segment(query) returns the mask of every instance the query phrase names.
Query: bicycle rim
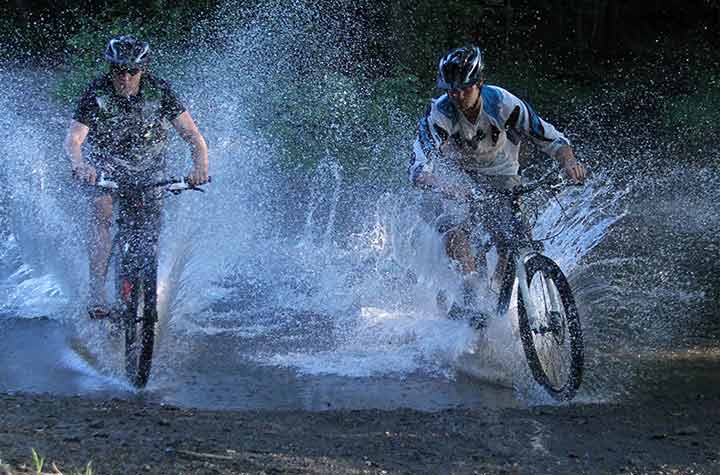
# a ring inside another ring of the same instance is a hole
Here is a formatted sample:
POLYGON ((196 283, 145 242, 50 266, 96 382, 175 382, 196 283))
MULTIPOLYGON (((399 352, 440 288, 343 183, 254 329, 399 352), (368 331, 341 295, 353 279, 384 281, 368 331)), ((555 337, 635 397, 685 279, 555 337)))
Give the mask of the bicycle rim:
POLYGON ((551 396, 559 400, 568 400, 574 397, 581 383, 584 359, 582 332, 579 317, 571 290, 567 280, 557 265, 547 257, 540 255, 533 255, 526 264, 528 290, 532 305, 526 305, 521 292, 517 292, 518 304, 518 318, 522 342, 526 357, 535 380, 545 388, 551 396), (535 316, 528 315, 532 307, 535 316))

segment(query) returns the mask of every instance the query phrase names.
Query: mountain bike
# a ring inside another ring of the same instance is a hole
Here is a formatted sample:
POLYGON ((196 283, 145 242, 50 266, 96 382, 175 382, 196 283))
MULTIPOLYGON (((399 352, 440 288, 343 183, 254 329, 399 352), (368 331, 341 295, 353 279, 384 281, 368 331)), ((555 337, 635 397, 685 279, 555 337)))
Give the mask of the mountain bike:
POLYGON ((155 330, 158 319, 157 310, 157 291, 158 245, 162 199, 164 192, 178 194, 185 190, 204 191, 201 187, 189 185, 185 180, 170 178, 147 185, 129 184, 116 181, 109 177, 101 176, 96 186, 112 194, 118 201, 117 230, 113 240, 111 258, 115 260, 117 299, 109 318, 124 330, 125 350, 125 370, 128 380, 137 388, 145 387, 149 378, 155 341, 155 330))
MULTIPOLYGON (((584 364, 584 343, 579 314, 569 282, 557 263, 545 255, 543 241, 533 239, 528 226, 528 233, 513 240, 509 250, 508 263, 498 298, 497 315, 506 315, 514 296, 517 309, 519 330, 524 352, 534 379, 556 400, 569 400, 574 397, 581 383, 584 364)), ((563 187, 573 185, 561 182, 556 175, 531 184, 521 185, 511 191, 512 209, 516 217, 521 215, 520 198, 541 188, 553 193, 563 187)))
MULTIPOLYGON (((574 397, 582 381, 584 362, 584 344, 580 318, 569 282, 557 263, 545 255, 543 241, 532 237, 532 226, 520 226, 524 230, 508 243, 507 263, 499 291, 496 310, 498 316, 506 315, 512 303, 517 307, 519 332, 525 356, 534 379, 556 400, 567 401, 574 397)), ((522 219, 521 198, 537 190, 545 190, 554 195, 564 187, 581 185, 562 182, 558 176, 548 176, 533 183, 519 185, 507 193, 510 197, 513 216, 517 219, 522 219)), ((472 317, 469 322, 479 329, 484 326, 486 316, 481 314, 472 317)), ((484 254, 489 250, 488 246, 476 253, 476 264, 484 267, 484 254)), ((471 215, 478 212, 471 200, 470 209, 471 215)))

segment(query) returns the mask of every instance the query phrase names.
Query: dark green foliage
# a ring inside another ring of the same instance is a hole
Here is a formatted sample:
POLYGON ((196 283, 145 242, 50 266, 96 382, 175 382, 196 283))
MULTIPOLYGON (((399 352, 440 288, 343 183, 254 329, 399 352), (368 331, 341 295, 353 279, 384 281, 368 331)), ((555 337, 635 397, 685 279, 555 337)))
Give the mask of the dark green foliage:
POLYGON ((129 8, 109 7, 96 17, 83 16, 77 20, 77 27, 72 35, 65 39, 66 71, 55 92, 60 99, 69 103, 74 102, 90 79, 106 69, 102 56, 104 47, 110 37, 121 34, 131 34, 150 42, 153 48, 153 68, 160 71, 171 65, 167 53, 188 40, 187 34, 195 23, 205 12, 189 4, 169 8, 168 2, 156 0, 147 4, 144 10, 129 8))
MULTIPOLYGON (((646 112, 629 108, 621 113, 658 113, 657 126, 672 130, 687 130, 693 141, 704 142, 720 119, 720 89, 718 85, 720 5, 717 0, 681 0, 628 2, 617 0, 484 0, 382 0, 373 2, 326 0, 311 3, 317 14, 300 19, 304 37, 331 37, 323 48, 343 53, 347 47, 355 67, 347 68, 330 53, 326 61, 311 60, 296 66, 288 80, 272 76, 249 106, 254 109, 250 125, 269 138, 289 163, 312 165, 328 153, 360 168, 370 160, 396 166, 398 144, 377 145, 375 138, 385 136, 411 140, 415 121, 431 96, 440 93, 434 88, 437 60, 448 48, 477 42, 487 51, 488 83, 501 85, 532 103, 544 115, 562 126, 567 116, 605 95, 637 90, 644 93, 646 112)), ((63 102, 72 104, 90 79, 106 67, 100 59, 105 42, 112 34, 133 33, 150 41, 154 50, 153 67, 161 73, 178 63, 170 53, 186 46, 221 50, 227 27, 240 31, 269 9, 293 19, 301 2, 244 0, 224 1, 154 0, 142 3, 121 1, 75 2, 60 0, 53 2, 13 2, 12 6, 0 7, 0 61, 32 61, 62 67, 55 95, 63 102), (235 15, 223 25, 217 21, 218 6, 235 15), (202 21, 204 29, 194 29, 202 21)), ((310 58, 316 53, 306 42, 291 42, 276 47, 310 58)))

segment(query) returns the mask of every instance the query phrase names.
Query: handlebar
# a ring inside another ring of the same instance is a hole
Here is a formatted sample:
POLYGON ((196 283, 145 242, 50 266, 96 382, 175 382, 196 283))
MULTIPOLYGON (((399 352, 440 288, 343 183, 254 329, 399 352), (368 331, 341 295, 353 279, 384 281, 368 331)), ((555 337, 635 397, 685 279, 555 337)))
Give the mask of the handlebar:
MULTIPOLYGON (((509 190, 492 190, 489 192, 511 197, 513 199, 517 199, 523 195, 531 193, 539 189, 543 188, 549 191, 558 191, 563 188, 572 187, 583 187, 585 182, 572 182, 555 173, 551 173, 536 181, 525 184, 517 185, 509 190)), ((457 200, 469 199, 474 201, 482 198, 483 192, 482 190, 473 189, 469 195, 464 195, 437 188, 431 190, 448 199, 457 200)))
POLYGON ((564 178, 557 174, 551 173, 534 182, 518 185, 511 190, 507 191, 506 193, 514 197, 518 197, 532 192, 540 188, 545 188, 551 191, 555 191, 567 187, 583 187, 585 182, 572 182, 564 178))
MULTIPOLYGON (((138 188, 151 188, 166 187, 166 191, 176 194, 187 190, 205 192, 205 190, 196 185, 189 184, 185 178, 176 178, 172 177, 150 184, 141 186, 138 188)), ((117 181, 113 180, 111 177, 107 177, 102 173, 95 186, 111 190, 117 190, 121 188, 117 181)), ((208 183, 210 183, 212 177, 208 176, 208 183)))

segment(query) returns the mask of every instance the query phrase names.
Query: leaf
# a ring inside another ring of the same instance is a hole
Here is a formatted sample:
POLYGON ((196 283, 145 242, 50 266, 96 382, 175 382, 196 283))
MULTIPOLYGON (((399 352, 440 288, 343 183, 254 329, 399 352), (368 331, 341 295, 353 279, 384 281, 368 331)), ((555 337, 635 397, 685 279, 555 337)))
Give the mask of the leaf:
POLYGON ((33 461, 36 471, 38 475, 41 475, 43 466, 44 464, 44 458, 39 456, 39 455, 34 448, 31 449, 33 461))

